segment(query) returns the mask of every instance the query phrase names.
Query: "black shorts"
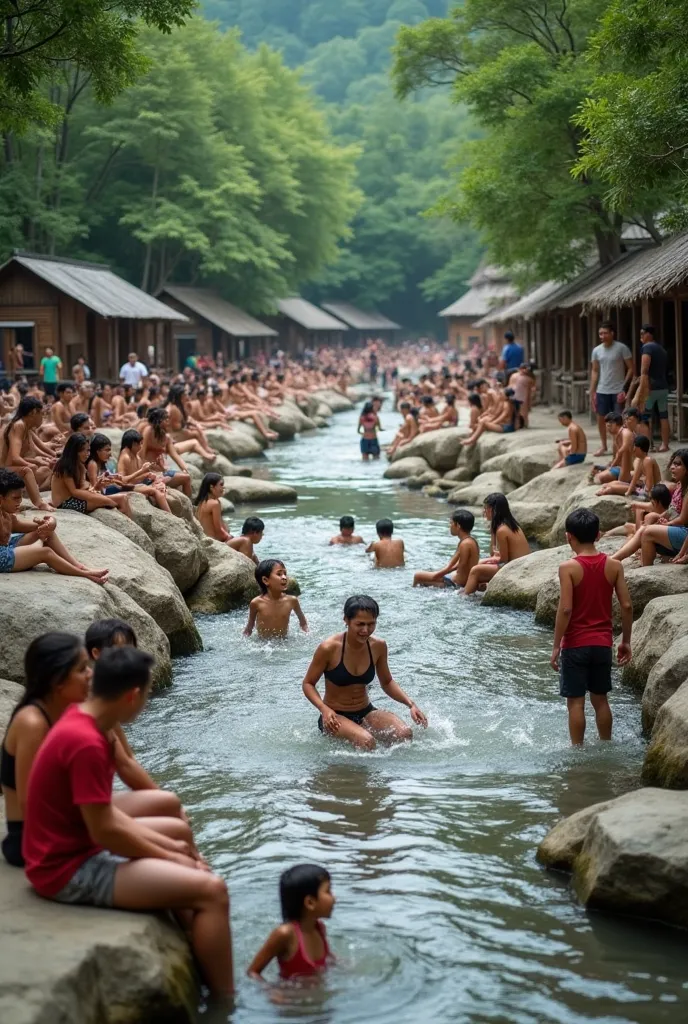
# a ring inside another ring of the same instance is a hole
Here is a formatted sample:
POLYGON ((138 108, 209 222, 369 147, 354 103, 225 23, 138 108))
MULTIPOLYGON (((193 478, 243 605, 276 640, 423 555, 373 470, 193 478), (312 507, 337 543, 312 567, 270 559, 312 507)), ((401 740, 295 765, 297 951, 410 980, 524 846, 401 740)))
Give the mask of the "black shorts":
POLYGON ((621 414, 622 408, 617 398, 617 394, 607 394, 596 392, 596 414, 604 416, 612 413, 621 414))
POLYGON ((568 698, 584 698, 587 692, 599 695, 608 694, 612 688, 611 676, 612 658, 612 648, 605 646, 586 646, 562 649, 560 655, 560 696, 568 698))
MULTIPOLYGON (((362 725, 365 717, 370 713, 378 709, 370 702, 366 707, 358 711, 351 712, 337 711, 336 714, 353 722, 358 725, 362 725)), ((322 715, 320 715, 318 721, 318 727, 321 732, 325 731, 324 729, 322 715)))
POLYGON ((20 868, 24 866, 24 860, 22 854, 23 821, 7 821, 7 834, 3 839, 1 844, 2 852, 5 860, 9 865, 20 868))

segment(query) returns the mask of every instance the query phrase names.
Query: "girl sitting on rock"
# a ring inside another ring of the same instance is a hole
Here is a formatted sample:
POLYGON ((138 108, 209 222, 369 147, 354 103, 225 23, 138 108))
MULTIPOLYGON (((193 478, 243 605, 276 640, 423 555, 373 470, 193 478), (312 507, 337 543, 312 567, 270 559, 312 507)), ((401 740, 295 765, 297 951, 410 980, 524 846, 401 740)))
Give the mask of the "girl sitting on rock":
POLYGON ((118 509, 131 518, 131 512, 128 496, 124 494, 107 495, 98 493, 88 481, 86 464, 90 456, 90 448, 88 440, 83 434, 77 433, 68 438, 61 456, 54 469, 51 485, 52 499, 58 509, 75 511, 86 514, 98 508, 107 508, 118 509))
POLYGON ((212 538, 227 543, 233 538, 225 527, 222 518, 221 501, 224 491, 224 480, 221 474, 214 472, 210 472, 205 474, 198 493, 195 513, 206 535, 212 538))
POLYGON ((160 471, 160 467, 152 462, 144 462, 140 455, 143 444, 142 434, 137 430, 131 429, 124 432, 121 442, 120 452, 117 465, 117 473, 126 486, 130 486, 133 490, 144 495, 154 504, 164 511, 172 513, 167 499, 165 480, 160 471))
POLYGON ((487 584, 504 564, 531 553, 530 548, 526 537, 512 513, 506 495, 495 491, 487 496, 484 503, 484 516, 490 524, 491 537, 490 550, 490 557, 482 560, 470 571, 464 590, 464 595, 470 595, 483 585, 487 584))

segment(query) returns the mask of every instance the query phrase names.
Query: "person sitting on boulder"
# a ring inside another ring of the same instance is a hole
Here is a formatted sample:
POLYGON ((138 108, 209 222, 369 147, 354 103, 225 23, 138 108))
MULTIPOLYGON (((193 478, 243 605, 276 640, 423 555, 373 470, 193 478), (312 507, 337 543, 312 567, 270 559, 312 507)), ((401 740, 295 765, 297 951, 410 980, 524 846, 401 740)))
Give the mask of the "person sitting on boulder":
POLYGON ((490 526, 491 541, 490 546, 490 556, 482 560, 471 569, 464 590, 464 595, 470 595, 489 582, 504 565, 530 553, 530 548, 526 537, 512 513, 506 495, 495 491, 487 496, 484 503, 484 515, 490 526))
POLYGON ((259 561, 254 552, 254 545, 260 543, 263 538, 265 526, 263 521, 258 517, 253 516, 246 519, 242 525, 241 536, 232 538, 228 542, 229 546, 250 558, 258 565, 259 561))
POLYGON ((208 472, 203 478, 196 501, 195 514, 201 525, 206 535, 216 540, 227 543, 232 540, 232 536, 224 525, 222 518, 221 499, 224 492, 224 479, 221 474, 214 472, 208 472))
POLYGON ((186 465, 181 456, 182 451, 186 450, 183 443, 177 446, 167 432, 168 413, 166 408, 154 407, 147 410, 147 424, 142 432, 141 458, 144 464, 149 462, 156 464, 163 473, 166 487, 173 489, 181 489, 186 496, 191 498, 191 478, 186 465), (166 456, 179 468, 173 470, 166 468, 166 456))
POLYGON ((635 436, 632 430, 624 426, 623 418, 620 414, 610 413, 605 416, 606 428, 613 438, 614 452, 612 461, 606 469, 595 466, 591 471, 590 477, 598 484, 604 484, 614 482, 624 483, 628 488, 632 474, 632 456, 635 436))
POLYGON ((667 514, 658 518, 653 522, 648 522, 649 517, 645 516, 645 522, 627 542, 612 557, 617 560, 621 561, 640 549, 642 565, 652 565, 657 554, 662 555, 682 564, 687 561, 688 547, 685 542, 688 535, 688 501, 685 496, 688 489, 688 449, 680 449, 673 454, 669 468, 673 480, 671 485, 672 493, 671 502, 667 514))
POLYGON ((574 421, 572 414, 569 410, 564 410, 558 414, 559 423, 567 429, 567 438, 556 442, 559 456, 559 461, 555 463, 553 469, 558 469, 584 462, 587 454, 587 437, 582 427, 574 421))
POLYGON ((191 946, 211 995, 226 998, 234 991, 228 896, 225 881, 207 871, 207 866, 195 856, 189 844, 156 831, 115 806, 112 789, 116 763, 109 735, 113 727, 134 721, 145 705, 151 688, 152 656, 126 645, 105 650, 95 664, 90 697, 82 704, 71 706, 52 727, 36 757, 29 779, 23 841, 26 877, 42 897, 64 904, 79 904, 138 911, 168 910, 184 912, 191 946))
POLYGON ((74 434, 68 438, 63 451, 54 469, 51 484, 52 501, 58 509, 74 511, 87 514, 99 508, 117 509, 131 519, 131 511, 128 496, 124 494, 104 495, 94 489, 87 478, 86 464, 90 456, 90 445, 84 434, 74 434))
POLYGON ((633 474, 628 485, 618 482, 604 484, 596 494, 600 495, 615 494, 627 497, 636 497, 642 501, 648 500, 650 493, 655 485, 661 481, 661 472, 658 463, 650 454, 650 440, 646 435, 636 434, 633 443, 633 474))
POLYGON ((458 539, 458 546, 449 563, 442 569, 435 572, 418 572, 414 575, 413 586, 429 586, 456 589, 465 586, 471 571, 479 562, 480 552, 478 542, 470 535, 476 521, 473 513, 466 509, 456 509, 452 514, 450 520, 450 534, 458 539))
POLYGON ((399 407, 399 411, 403 419, 402 424, 391 444, 387 449, 387 456, 390 460, 398 448, 409 443, 419 434, 418 411, 417 409, 414 417, 411 403, 407 401, 402 401, 399 407))
POLYGON ((647 501, 635 501, 630 504, 630 511, 634 513, 634 522, 630 522, 618 527, 610 529, 603 534, 603 538, 614 536, 624 536, 631 537, 644 525, 662 521, 669 522, 671 515, 670 508, 672 496, 671 492, 664 483, 658 483, 652 488, 647 501))
POLYGON ((160 466, 152 462, 144 463, 139 453, 143 445, 143 439, 138 430, 131 429, 124 432, 122 436, 120 451, 117 463, 117 472, 124 485, 132 488, 135 492, 143 494, 149 501, 165 512, 172 512, 167 500, 165 479, 160 470, 160 466))
POLYGON ((41 498, 40 489, 49 485, 55 460, 49 449, 36 448, 37 439, 35 434, 43 421, 43 406, 40 400, 28 396, 21 399, 3 432, 0 442, 0 465, 12 471, 21 477, 31 503, 39 510, 52 511, 54 506, 41 498))
POLYGON ((339 524, 340 533, 332 538, 329 543, 330 546, 341 545, 356 545, 364 543, 363 538, 354 534, 355 526, 355 521, 352 516, 346 515, 341 517, 339 524))
POLYGON ((464 447, 469 447, 475 444, 485 431, 500 433, 510 433, 522 428, 522 420, 520 414, 520 403, 516 400, 513 388, 505 388, 503 394, 501 409, 493 419, 490 414, 483 414, 479 417, 477 425, 472 434, 460 442, 464 447))
POLYGON ((108 569, 91 569, 75 559, 56 535, 56 519, 50 515, 32 519, 20 519, 18 515, 23 498, 24 480, 13 471, 0 468, 0 574, 25 571, 45 563, 58 574, 85 578, 102 585, 107 581, 108 569))
POLYGON ((445 396, 445 409, 435 417, 431 419, 427 419, 422 423, 420 428, 421 432, 426 432, 438 429, 444 427, 455 427, 458 422, 458 413, 456 407, 456 395, 452 392, 448 392, 445 396))
POLYGON ((567 699, 569 731, 572 745, 583 745, 585 731, 585 699, 589 692, 595 715, 600 740, 610 740, 612 735, 612 715, 607 695, 612 689, 611 676, 613 633, 612 599, 615 593, 621 609, 622 637, 617 656, 619 665, 627 664, 631 658, 631 638, 633 608, 621 563, 597 551, 595 545, 599 537, 599 517, 589 509, 581 508, 569 514, 565 524, 567 540, 575 556, 559 566, 560 596, 556 618, 551 665, 560 675, 560 695, 567 699))

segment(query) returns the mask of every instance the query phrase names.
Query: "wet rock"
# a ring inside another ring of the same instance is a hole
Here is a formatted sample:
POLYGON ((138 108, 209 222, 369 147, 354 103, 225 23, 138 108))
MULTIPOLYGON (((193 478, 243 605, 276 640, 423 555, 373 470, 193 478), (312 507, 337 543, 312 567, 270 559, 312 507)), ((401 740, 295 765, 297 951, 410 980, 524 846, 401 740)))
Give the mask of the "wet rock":
POLYGON ((270 416, 269 427, 279 434, 280 439, 285 440, 293 438, 297 434, 316 429, 316 423, 300 409, 296 403, 290 401, 274 407, 274 415, 270 416))
POLYGON ((420 434, 395 454, 392 460, 393 463, 412 456, 424 458, 431 468, 442 473, 447 470, 455 468, 462 452, 461 439, 467 436, 466 427, 456 427, 452 428, 440 429, 420 434))
POLYGON ((183 460, 187 466, 192 466, 199 470, 203 475, 208 472, 215 472, 219 473, 223 476, 228 475, 240 475, 251 476, 253 471, 250 467, 234 465, 226 456, 220 454, 212 461, 204 459, 195 453, 191 452, 183 456, 183 460))
POLYGON ((255 577, 255 563, 249 558, 225 544, 206 537, 206 552, 210 566, 186 596, 188 607, 196 614, 218 614, 246 604, 260 592, 255 577))
POLYGON ((403 479, 414 476, 418 476, 430 468, 426 460, 418 456, 412 456, 399 459, 395 461, 386 468, 383 475, 387 479, 403 479))
POLYGON ((422 491, 426 496, 436 498, 446 498, 448 491, 439 486, 439 480, 436 483, 423 486, 422 491))
POLYGON ((449 504, 480 506, 489 493, 500 492, 507 494, 514 489, 514 485, 500 473, 486 473, 477 475, 470 483, 462 484, 454 490, 449 493, 448 498, 449 504))
POLYGON ((419 490, 431 484, 441 476, 436 470, 428 469, 417 475, 407 477, 404 482, 407 487, 412 490, 419 490))
POLYGON ((634 623, 631 642, 633 655, 630 663, 624 667, 622 678, 625 683, 642 691, 652 670, 663 655, 677 639, 688 634, 688 601, 678 600, 673 596, 655 598, 648 603, 639 619, 634 623))
POLYGON ((459 466, 451 470, 446 471, 443 475, 444 479, 456 482, 466 482, 471 480, 475 475, 465 466, 459 466))
POLYGON ((445 478, 441 478, 436 480, 434 486, 438 488, 441 491, 447 493, 457 489, 455 480, 450 480, 445 478))
POLYGON ((258 458, 262 455, 267 443, 257 431, 241 422, 233 422, 230 429, 214 428, 206 432, 207 439, 212 448, 229 460, 258 458))
POLYGON ((608 807, 612 801, 607 801, 592 805, 579 811, 557 823, 542 841, 538 847, 536 855, 538 861, 546 867, 561 870, 572 870, 576 858, 580 853, 592 821, 600 811, 608 807))
POLYGON ((167 513, 153 506, 141 495, 133 494, 131 500, 131 504, 134 520, 144 531, 152 542, 154 547, 156 560, 169 571, 182 594, 186 593, 197 581, 208 565, 206 557, 196 532, 197 523, 167 513))
POLYGON ((312 392, 312 396, 320 402, 325 404, 332 413, 346 412, 354 408, 353 402, 342 393, 328 389, 323 389, 312 392))
POLYGON ((599 485, 582 484, 561 503, 550 537, 550 544, 555 545, 565 543, 565 520, 569 513, 575 509, 582 507, 588 508, 598 516, 600 521, 600 529, 602 533, 622 525, 630 520, 629 501, 620 496, 609 495, 603 496, 598 496, 599 485))
POLYGON ((645 755, 642 773, 643 781, 648 785, 654 785, 674 789, 688 789, 688 685, 684 682, 675 692, 658 710, 655 721, 651 739, 645 755))
POLYGON ((253 504, 297 501, 297 493, 295 489, 285 484, 253 478, 249 479, 241 477, 225 477, 225 492, 228 498, 236 504, 253 504))
POLYGON ((648 733, 652 730, 659 710, 688 678, 688 634, 675 639, 655 663, 648 676, 642 699, 642 722, 644 731, 648 733))
POLYGON ((220 500, 220 506, 222 515, 232 515, 235 511, 235 506, 230 500, 223 496, 220 500))

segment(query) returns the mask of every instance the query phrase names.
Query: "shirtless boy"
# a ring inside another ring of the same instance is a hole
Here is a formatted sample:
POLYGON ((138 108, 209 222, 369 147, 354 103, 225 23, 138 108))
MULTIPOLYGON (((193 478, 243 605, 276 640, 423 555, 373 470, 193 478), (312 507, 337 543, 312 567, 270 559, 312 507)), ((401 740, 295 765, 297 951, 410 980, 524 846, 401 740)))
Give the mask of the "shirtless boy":
POLYGON ((71 403, 74 397, 74 390, 72 386, 65 383, 57 384, 56 392, 57 398, 51 409, 51 416, 52 422, 57 432, 67 437, 70 432, 70 421, 73 414, 71 407, 71 403))
POLYGON ((599 495, 616 494, 628 497, 639 497, 641 501, 647 499, 652 490, 661 480, 661 473, 659 465, 649 453, 650 449, 650 439, 644 435, 638 434, 634 437, 633 458, 633 473, 629 484, 618 482, 604 484, 597 493, 599 495))
POLYGON ((412 407, 410 402, 404 400, 399 407, 399 411, 403 418, 403 422, 392 443, 387 450, 387 455, 390 459, 398 448, 409 443, 419 433, 419 428, 417 420, 411 412, 412 407))
POLYGON ((254 545, 258 544, 262 540, 265 527, 263 521, 257 517, 249 517, 245 521, 242 527, 241 536, 235 537, 228 541, 228 546, 251 558, 257 566, 259 561, 254 552, 254 545))
POLYGON ((465 509, 457 509, 452 514, 450 521, 450 534, 458 539, 458 546, 449 563, 442 569, 435 572, 420 571, 414 575, 413 586, 428 586, 455 589, 465 586, 471 569, 479 563, 480 551, 478 544, 471 534, 475 521, 473 513, 465 509))
POLYGON ((20 401, 12 419, 4 429, 0 441, 0 465, 11 470, 22 478, 32 504, 40 510, 49 511, 53 510, 52 504, 44 501, 40 495, 40 486, 48 486, 52 473, 52 468, 55 461, 46 454, 49 449, 35 449, 32 444, 35 440, 35 431, 42 425, 43 411, 41 401, 28 395, 20 401), (36 450, 40 454, 32 454, 36 450))
POLYGON ((252 600, 249 607, 249 616, 244 635, 251 636, 255 626, 260 637, 286 637, 288 633, 289 619, 293 611, 296 615, 303 632, 308 632, 308 625, 297 598, 286 594, 288 582, 286 567, 282 561, 275 559, 266 559, 259 563, 255 573, 256 580, 261 590, 261 594, 252 600))
POLYGON ((614 446, 614 457, 609 467, 597 473, 594 477, 595 483, 604 484, 617 481, 629 486, 632 474, 632 456, 635 436, 632 430, 623 425, 623 419, 620 414, 610 413, 605 418, 607 430, 612 435, 614 446))
POLYGON ((587 452, 587 438, 582 427, 573 420, 572 413, 568 410, 563 410, 558 417, 560 424, 567 429, 567 438, 557 442, 559 460, 553 468, 562 468, 584 462, 587 452))
POLYGON ((340 529, 340 533, 332 538, 329 542, 330 546, 337 545, 354 545, 364 543, 362 536, 354 535, 355 525, 354 517, 346 515, 341 517, 339 525, 340 529))
POLYGON ((389 519, 381 519, 376 524, 376 530, 379 540, 371 543, 366 549, 366 553, 373 553, 375 557, 375 563, 377 568, 388 568, 403 567, 405 563, 405 549, 403 539, 393 539, 394 523, 389 519))

